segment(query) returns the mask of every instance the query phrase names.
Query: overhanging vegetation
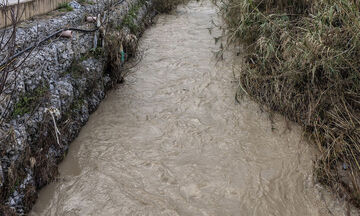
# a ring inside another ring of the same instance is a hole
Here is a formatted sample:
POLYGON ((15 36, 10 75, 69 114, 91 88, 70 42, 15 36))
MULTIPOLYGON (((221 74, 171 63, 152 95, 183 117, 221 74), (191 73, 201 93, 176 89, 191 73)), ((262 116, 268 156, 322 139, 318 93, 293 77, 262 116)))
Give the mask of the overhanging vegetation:
POLYGON ((240 88, 253 99, 273 110, 302 125, 306 132, 310 135, 322 154, 315 167, 315 171, 318 181, 335 189, 340 195, 344 195, 356 205, 360 207, 360 77, 360 15, 360 2, 348 0, 291 0, 273 1, 251 0, 215 0, 215 4, 220 8, 220 13, 225 23, 224 29, 229 44, 242 44, 246 49, 245 64, 241 71, 240 88))

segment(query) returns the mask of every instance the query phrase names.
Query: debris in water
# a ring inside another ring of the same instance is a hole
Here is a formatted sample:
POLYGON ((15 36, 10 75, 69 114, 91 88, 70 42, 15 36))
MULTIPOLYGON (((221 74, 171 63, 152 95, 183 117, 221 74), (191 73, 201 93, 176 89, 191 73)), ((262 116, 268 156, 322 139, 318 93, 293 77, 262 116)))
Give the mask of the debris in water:
POLYGON ((60 37, 61 35, 61 37, 72 38, 72 31, 71 30, 68 30, 61 32, 60 37))

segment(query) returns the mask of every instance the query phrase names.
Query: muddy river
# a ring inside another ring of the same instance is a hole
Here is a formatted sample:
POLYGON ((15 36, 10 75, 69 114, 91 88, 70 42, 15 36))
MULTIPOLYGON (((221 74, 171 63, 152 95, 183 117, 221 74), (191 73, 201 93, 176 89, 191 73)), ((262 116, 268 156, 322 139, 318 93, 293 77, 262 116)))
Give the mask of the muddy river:
POLYGON ((234 95, 238 86, 234 77, 231 59, 217 63, 213 53, 218 47, 208 29, 211 25, 211 20, 216 18, 216 10, 208 3, 193 3, 179 8, 171 14, 159 16, 157 23, 146 31, 140 43, 143 54, 142 61, 127 74, 125 82, 109 93, 96 112, 92 116, 77 138, 71 145, 69 154, 60 166, 60 176, 58 181, 45 187, 41 192, 36 205, 30 215, 69 216, 149 215, 154 216, 172 215, 191 216, 228 216, 232 215, 247 216, 251 215, 262 216, 349 215, 345 204, 337 200, 313 181, 313 163, 316 151, 304 139, 300 128, 275 115, 273 123, 266 112, 262 112, 256 104, 245 99, 240 104, 236 102, 234 95))

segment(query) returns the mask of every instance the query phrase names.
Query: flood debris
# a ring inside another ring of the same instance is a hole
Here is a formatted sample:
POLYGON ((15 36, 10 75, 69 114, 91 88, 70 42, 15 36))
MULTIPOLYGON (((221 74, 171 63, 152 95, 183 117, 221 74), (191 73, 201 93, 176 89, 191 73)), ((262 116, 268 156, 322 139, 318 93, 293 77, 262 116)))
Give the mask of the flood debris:
POLYGON ((72 31, 71 30, 67 30, 60 33, 61 38, 62 37, 71 38, 72 36, 72 31))
POLYGON ((92 23, 96 22, 97 18, 98 17, 92 16, 88 16, 86 19, 87 22, 92 23))

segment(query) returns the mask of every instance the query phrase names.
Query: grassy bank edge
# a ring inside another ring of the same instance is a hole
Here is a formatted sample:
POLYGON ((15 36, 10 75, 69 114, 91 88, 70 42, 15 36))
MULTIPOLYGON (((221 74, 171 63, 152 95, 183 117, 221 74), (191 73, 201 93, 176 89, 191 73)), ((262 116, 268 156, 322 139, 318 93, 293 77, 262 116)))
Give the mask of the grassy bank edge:
POLYGON ((223 27, 224 33, 223 37, 227 39, 227 46, 243 46, 245 50, 244 67, 241 71, 239 92, 249 95, 255 101, 299 124, 303 127, 306 134, 310 136, 321 153, 321 157, 316 161, 315 172, 317 181, 333 189, 340 197, 344 197, 356 206, 360 208, 360 77, 360 39, 358 31, 360 24, 359 13, 360 7, 358 2, 347 0, 340 0, 330 1, 326 0, 274 1, 248 0, 212 0, 217 6, 225 24, 223 27))

